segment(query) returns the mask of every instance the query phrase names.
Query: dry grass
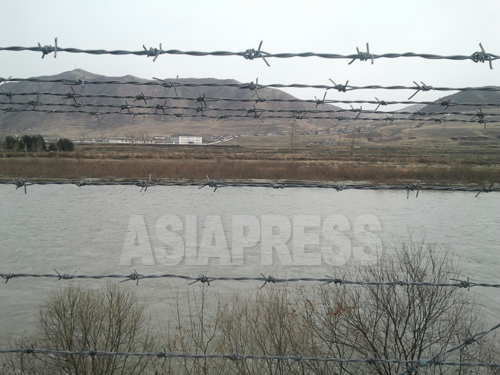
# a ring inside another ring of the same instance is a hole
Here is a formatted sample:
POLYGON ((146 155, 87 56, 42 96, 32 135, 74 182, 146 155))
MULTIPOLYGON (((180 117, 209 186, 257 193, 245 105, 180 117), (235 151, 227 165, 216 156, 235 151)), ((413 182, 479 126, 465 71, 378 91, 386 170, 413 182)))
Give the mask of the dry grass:
POLYGON ((211 178, 219 173, 222 180, 246 180, 259 179, 273 181, 281 180, 296 181, 367 181, 375 183, 394 183, 396 179, 419 180, 434 184, 445 183, 480 183, 500 180, 500 169, 494 166, 426 164, 418 163, 404 164, 371 162, 268 160, 200 160, 196 159, 176 160, 127 159, 123 160, 96 160, 64 158, 35 158, 18 157, 0 159, 0 178, 5 179, 17 178, 34 179, 67 179, 76 180, 91 178, 110 180, 121 179, 130 180, 147 177, 151 173, 153 180, 175 179, 190 180, 203 180, 207 173, 211 178))

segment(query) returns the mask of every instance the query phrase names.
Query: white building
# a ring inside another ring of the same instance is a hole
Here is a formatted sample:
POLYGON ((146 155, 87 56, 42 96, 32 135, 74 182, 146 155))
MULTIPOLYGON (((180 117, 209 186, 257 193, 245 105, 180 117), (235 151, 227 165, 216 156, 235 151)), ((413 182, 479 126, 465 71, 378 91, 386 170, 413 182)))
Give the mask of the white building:
POLYGON ((154 143, 152 139, 132 138, 128 137, 126 138, 107 138, 102 141, 102 143, 123 144, 150 144, 154 143))
POLYGON ((185 134, 180 134, 182 135, 174 135, 170 136, 170 139, 172 143, 177 144, 202 144, 202 137, 198 136, 189 135, 185 134))

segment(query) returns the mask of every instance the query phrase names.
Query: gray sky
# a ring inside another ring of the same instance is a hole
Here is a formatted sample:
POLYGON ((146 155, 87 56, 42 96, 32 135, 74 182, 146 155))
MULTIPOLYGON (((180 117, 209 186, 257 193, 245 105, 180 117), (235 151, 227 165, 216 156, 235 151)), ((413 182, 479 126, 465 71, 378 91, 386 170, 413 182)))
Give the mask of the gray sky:
MULTIPOLYGON (((411 52, 444 55, 469 55, 480 50, 479 43, 483 44, 487 52, 500 55, 500 0, 426 0, 418 1, 394 0, 300 1, 288 0, 246 1, 242 0, 134 1, 0 0, 0 46, 19 46, 54 45, 54 38, 58 37, 58 46, 85 49, 120 49, 137 51, 145 47, 158 47, 161 41, 163 49, 178 49, 184 51, 224 51, 239 52, 255 47, 263 40, 263 50, 271 53, 306 52, 348 54, 355 53, 358 46, 364 52, 366 43, 370 42, 370 52, 377 54, 411 52)), ((153 77, 170 78, 181 77, 235 79, 241 82, 255 81, 258 76, 260 84, 282 83, 330 84, 328 79, 357 86, 377 84, 412 86, 414 80, 428 85, 452 87, 500 85, 500 61, 494 61, 492 71, 488 65, 470 61, 428 60, 417 58, 377 59, 374 64, 357 61, 348 66, 349 60, 333 60, 317 58, 268 59, 270 68, 260 59, 250 61, 240 57, 198 57, 163 55, 154 62, 145 56, 103 56, 61 53, 54 59, 52 53, 41 60, 41 53, 2 51, 0 55, 0 77, 26 77, 57 74, 77 67, 98 74, 113 76, 131 75, 149 79, 153 77)), ((412 91, 357 91, 342 93, 330 90, 326 99, 367 100, 407 100, 412 91)), ((301 99, 311 99, 315 96, 322 97, 324 91, 311 89, 286 90, 301 99)), ((413 100, 434 100, 449 94, 440 92, 420 92, 413 100)))

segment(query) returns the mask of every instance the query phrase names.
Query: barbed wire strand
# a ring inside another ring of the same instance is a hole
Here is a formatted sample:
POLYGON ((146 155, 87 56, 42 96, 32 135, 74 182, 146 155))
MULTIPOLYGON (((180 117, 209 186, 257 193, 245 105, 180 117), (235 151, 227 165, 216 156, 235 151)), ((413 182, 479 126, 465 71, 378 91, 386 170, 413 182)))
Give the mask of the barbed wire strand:
POLYGON ((233 88, 255 90, 269 88, 310 88, 330 90, 336 90, 340 92, 359 90, 408 90, 427 91, 481 91, 496 92, 500 91, 500 87, 496 86, 466 87, 438 87, 428 86, 424 84, 420 85, 414 82, 416 86, 410 86, 396 85, 392 86, 372 85, 361 86, 345 85, 322 85, 300 84, 296 83, 292 84, 255 84, 254 82, 246 83, 182 83, 177 80, 156 78, 152 81, 130 81, 108 80, 86 80, 83 78, 73 80, 67 79, 51 79, 29 78, 6 78, 0 77, 0 83, 9 82, 59 83, 74 86, 97 85, 128 85, 151 86, 160 86, 168 88, 180 88, 184 87, 188 88, 205 87, 229 87, 233 88))
POLYGON ((420 359, 417 364, 407 368, 405 371, 398 373, 400 375, 410 374, 414 372, 418 374, 418 370, 429 365, 442 365, 443 363, 437 360, 441 357, 445 355, 461 349, 466 346, 471 344, 482 338, 491 332, 499 328, 500 328, 500 324, 497 325, 483 332, 478 333, 467 338, 461 343, 450 348, 435 355, 431 358, 427 359, 420 359))
POLYGON ((84 180, 76 181, 70 181, 66 180, 58 181, 31 181, 23 179, 12 179, 12 181, 0 180, 0 185, 9 185, 14 184, 17 188, 24 188, 25 192, 27 186, 38 185, 75 185, 79 187, 88 186, 134 186, 141 187, 141 193, 143 188, 158 186, 163 187, 184 186, 192 186, 200 188, 207 186, 219 188, 226 187, 257 187, 277 189, 292 188, 310 188, 333 189, 339 192, 345 190, 406 190, 408 199, 410 191, 417 191, 417 196, 420 190, 436 191, 477 192, 476 197, 481 193, 500 192, 500 187, 493 187, 494 183, 489 186, 485 186, 474 188, 459 186, 429 186, 425 185, 421 182, 411 183, 407 183, 397 180, 402 185, 366 185, 326 184, 275 183, 224 182, 212 180, 207 176, 208 182, 179 182, 173 181, 161 182, 157 182, 139 179, 136 181, 88 181, 84 180))
POLYGON ((26 273, 0 273, 0 277, 5 279, 5 283, 14 278, 55 278, 59 280, 90 279, 98 280, 103 279, 121 279, 120 282, 133 281, 138 285, 140 280, 155 279, 180 279, 188 281, 192 281, 189 285, 199 282, 203 284, 218 281, 256 281, 263 282, 261 288, 270 283, 311 282, 319 282, 324 284, 371 286, 399 286, 442 287, 463 288, 469 290, 474 287, 500 288, 500 284, 476 283, 469 280, 449 279, 456 282, 418 282, 402 280, 384 281, 366 281, 346 280, 338 278, 334 278, 328 275, 323 278, 302 277, 284 278, 277 278, 261 274, 261 277, 247 277, 249 276, 236 277, 224 276, 220 277, 201 274, 198 276, 192 276, 172 274, 165 274, 145 275, 141 274, 136 271, 128 275, 111 274, 105 275, 77 275, 76 272, 72 274, 58 272, 54 270, 55 273, 46 274, 26 273))
MULTIPOLYGON (((434 101, 395 101, 365 100, 320 100, 321 104, 370 104, 387 106, 400 104, 411 105, 430 105, 447 107, 454 106, 491 107, 500 107, 500 102, 494 103, 464 103, 452 102, 451 100, 443 101, 441 98, 440 102, 434 101)), ((56 96, 68 99, 89 98, 95 98, 118 99, 122 100, 131 99, 137 99, 139 95, 120 95, 98 94, 88 94, 69 92, 65 93, 53 92, 25 92, 21 93, 9 92, 0 93, 9 98, 9 102, 1 103, 0 104, 6 105, 10 104, 11 98, 18 96, 56 96)), ((262 98, 258 99, 205 97, 205 101, 219 101, 251 103, 266 102, 301 103, 307 103, 316 104, 319 100, 295 99, 270 99, 262 98)), ((176 100, 197 101, 197 97, 161 96, 145 95, 140 99, 153 100, 176 100)))
MULTIPOLYGON (((406 360, 384 359, 369 358, 361 359, 346 359, 327 357, 304 357, 299 355, 295 356, 246 355, 234 353, 230 354, 200 354, 178 353, 169 353, 164 351, 154 352, 113 352, 94 350, 73 351, 69 350, 40 349, 32 347, 24 347, 19 345, 21 349, 0 349, 0 354, 18 354, 29 355, 42 354, 49 355, 53 354, 60 355, 76 355, 89 357, 120 356, 153 357, 159 359, 175 358, 212 359, 228 359, 232 361, 245 360, 263 360, 320 362, 347 363, 366 363, 371 365, 384 364, 399 364, 406 365, 410 364, 415 365, 411 368, 418 366, 422 367, 423 360, 406 360)), ((493 363, 451 362, 435 362, 430 364, 444 366, 457 366, 478 367, 499 368, 500 364, 493 363)), ((408 370, 402 373, 405 374, 408 370)))
POLYGON ((267 65, 270 66, 266 59, 273 58, 292 58, 299 57, 303 58, 310 57, 315 57, 329 59, 350 59, 349 65, 353 63, 355 60, 366 61, 370 60, 373 65, 374 60, 386 58, 390 59, 399 58, 420 58, 434 60, 453 60, 457 61, 470 60, 476 63, 488 61, 491 70, 493 67, 491 62, 500 58, 500 56, 486 52, 481 43, 479 43, 481 50, 470 55, 442 55, 410 52, 402 53, 394 53, 374 54, 369 52, 369 45, 367 42, 367 52, 362 52, 357 48, 357 53, 347 55, 328 53, 316 53, 312 52, 292 53, 272 53, 261 50, 263 42, 262 40, 257 50, 250 48, 243 52, 215 51, 211 52, 193 51, 182 51, 174 49, 168 50, 163 50, 160 43, 160 49, 152 47, 148 49, 143 45, 143 50, 134 51, 122 50, 117 50, 65 48, 57 45, 57 38, 55 38, 55 46, 47 45, 42 47, 39 42, 37 47, 24 47, 20 46, 0 47, 0 51, 7 51, 18 52, 23 51, 42 52, 42 58, 53 52, 55 58, 58 52, 79 53, 97 55, 110 55, 121 56, 130 55, 154 57, 153 62, 161 55, 183 55, 200 57, 205 56, 218 56, 222 57, 237 56, 250 60, 262 58, 267 65))
MULTIPOLYGON (((121 115, 144 116, 167 116, 181 118, 187 117, 190 118, 200 118, 218 120, 231 118, 240 119, 259 119, 262 123, 266 119, 283 119, 306 120, 312 119, 316 120, 359 121, 382 122, 388 122, 392 124, 395 121, 405 121, 432 122, 442 124, 443 122, 458 123, 465 123, 472 122, 482 124, 486 127, 486 124, 496 122, 496 120, 491 120, 487 121, 482 118, 477 120, 458 119, 454 118, 448 119, 443 117, 439 118, 399 118, 391 116, 373 118, 361 117, 352 118, 343 116, 332 117, 320 116, 314 116, 305 114, 277 115, 268 115, 264 116, 262 111, 254 111, 252 116, 248 114, 214 115, 206 115, 204 112, 211 109, 202 107, 189 108, 197 113, 201 111, 201 114, 171 113, 137 112, 107 111, 95 111, 73 110, 74 111, 60 110, 24 109, 9 108, 0 109, 6 113, 29 112, 35 112, 49 114, 60 114, 64 113, 71 114, 85 114, 93 116, 100 120, 99 115, 121 115)), ((295 111, 284 111, 293 113, 295 111)))
MULTIPOLYGON (((262 114, 267 113, 291 113, 295 115, 289 118, 303 117, 308 119, 307 114, 325 114, 348 113, 357 112, 358 116, 354 118, 346 117, 345 120, 350 120, 359 119, 360 113, 371 114, 377 114, 404 116, 436 116, 453 115, 483 119, 488 116, 500 116, 498 113, 490 113, 479 111, 475 113, 458 111, 438 112, 412 111, 389 111, 379 112, 370 110, 354 109, 310 109, 301 110, 285 109, 266 109, 254 108, 252 109, 240 108, 203 107, 205 111, 228 112, 246 112, 247 116, 252 113, 259 112, 262 114)), ((46 103, 34 100, 26 102, 8 102, 9 108, 1 108, 0 111, 9 112, 29 112, 34 110, 38 107, 65 107, 80 108, 84 107, 103 108, 115 108, 120 109, 120 112, 111 112, 115 114, 144 115, 156 115, 160 114, 169 115, 176 115, 164 113, 167 109, 190 111, 196 111, 200 107, 173 106, 164 104, 150 105, 116 104, 85 104, 81 102, 67 103, 46 103), (142 112, 136 113, 132 112, 133 109, 146 110, 155 110, 155 112, 142 112), (21 106, 25 108, 14 108, 11 106, 21 106), (121 111, 127 110, 126 113, 121 111), (157 112, 162 110, 162 113, 157 112), (29 109, 30 106, 34 108, 29 109)), ((81 112, 58 110, 51 110, 45 113, 82 113, 81 112)), ((406 118, 399 117, 394 119, 402 120, 406 118)), ((187 100, 196 100, 192 98, 184 98, 187 100)), ((88 111, 84 111, 83 113, 91 113, 88 111)), ((219 99, 214 99, 214 101, 219 101, 219 99)), ((220 119, 220 114, 216 117, 220 119)))

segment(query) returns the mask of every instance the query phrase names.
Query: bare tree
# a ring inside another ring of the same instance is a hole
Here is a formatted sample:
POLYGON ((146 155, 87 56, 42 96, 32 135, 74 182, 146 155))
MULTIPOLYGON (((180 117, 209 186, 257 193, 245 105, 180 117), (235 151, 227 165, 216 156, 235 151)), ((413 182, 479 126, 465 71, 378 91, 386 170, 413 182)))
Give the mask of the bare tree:
MULTIPOLYGON (((91 349, 120 352, 137 352, 154 350, 155 340, 149 328, 145 326, 144 306, 138 304, 136 295, 122 289, 115 285, 108 284, 107 288, 102 291, 70 286, 52 294, 40 309, 38 321, 38 336, 23 339, 23 345, 27 347, 33 345, 38 348, 73 351, 85 351, 91 349)), ((76 355, 54 356, 28 356, 18 355, 11 356, 7 364, 13 374, 143 374, 151 364, 148 357, 125 357, 121 356, 87 357, 76 355)))
MULTIPOLYGON (((413 360, 429 358, 468 337, 470 333, 484 328, 470 296, 462 290, 435 286, 405 286, 403 281, 443 283, 459 276, 458 265, 447 252, 439 252, 437 248, 424 242, 403 242, 385 259, 375 266, 358 266, 350 271, 336 272, 337 279, 357 279, 365 281, 401 281, 404 285, 390 286, 373 285, 367 286, 343 285, 324 285, 314 298, 310 296, 302 304, 301 313, 310 329, 315 333, 322 356, 331 356, 345 358, 371 358, 413 360)), ((393 374, 406 370, 403 364, 338 364, 329 369, 341 374, 393 374)), ((484 359, 487 353, 477 348, 468 348, 469 356, 484 359)), ((460 374, 477 373, 477 368, 462 368, 460 374)), ((437 373, 447 373, 445 369, 436 369, 437 373)), ((456 354, 451 355, 452 359, 460 359, 456 354)), ((447 369, 451 373, 456 369, 447 369)))
POLYGON ((88 133, 85 131, 81 131, 79 134, 81 138, 81 142, 83 143, 87 138, 88 140, 88 133))

